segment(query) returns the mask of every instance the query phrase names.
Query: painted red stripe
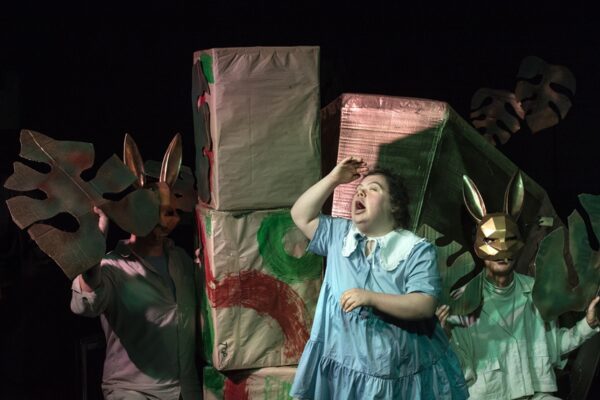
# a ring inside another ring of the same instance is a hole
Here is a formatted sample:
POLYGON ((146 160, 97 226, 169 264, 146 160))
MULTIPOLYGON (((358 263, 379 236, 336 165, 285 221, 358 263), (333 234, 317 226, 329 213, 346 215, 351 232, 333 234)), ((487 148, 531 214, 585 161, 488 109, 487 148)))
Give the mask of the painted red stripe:
POLYGON ((290 358, 299 357, 309 336, 308 330, 304 323, 307 319, 304 303, 298 295, 289 285, 269 275, 256 271, 242 271, 238 274, 232 274, 227 276, 219 282, 214 282, 214 288, 209 286, 208 296, 214 308, 222 308, 240 306, 252 309, 260 314, 267 315, 277 321, 281 328, 285 338, 284 354, 290 358))
POLYGON ((247 385, 247 377, 237 382, 236 382, 231 379, 226 379, 224 387, 223 398, 225 400, 249 400, 249 395, 247 385))

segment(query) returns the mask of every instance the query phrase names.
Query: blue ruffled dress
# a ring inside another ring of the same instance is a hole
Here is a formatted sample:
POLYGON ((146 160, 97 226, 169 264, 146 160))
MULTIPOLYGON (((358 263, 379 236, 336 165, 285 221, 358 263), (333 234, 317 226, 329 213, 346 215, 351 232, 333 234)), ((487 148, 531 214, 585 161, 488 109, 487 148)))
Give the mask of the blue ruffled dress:
POLYGON ((367 307, 357 308, 350 312, 342 311, 339 300, 345 289, 357 288, 391 294, 424 293, 436 297, 440 294, 441 283, 434 246, 406 230, 396 230, 376 239, 376 247, 368 257, 363 253, 365 238, 349 220, 322 215, 308 250, 327 257, 328 264, 318 302, 310 338, 305 347, 290 394, 298 399, 338 399, 342 400, 391 399, 423 400, 428 399, 466 399, 468 392, 458 360, 449 345, 448 340, 436 317, 415 321, 398 320, 367 307))

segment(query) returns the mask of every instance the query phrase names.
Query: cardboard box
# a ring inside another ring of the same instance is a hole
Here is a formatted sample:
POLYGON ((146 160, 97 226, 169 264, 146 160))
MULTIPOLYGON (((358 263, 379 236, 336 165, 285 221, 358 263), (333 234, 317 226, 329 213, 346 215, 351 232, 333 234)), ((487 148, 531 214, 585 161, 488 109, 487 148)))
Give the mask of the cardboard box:
POLYGON ((198 206, 197 211, 200 233, 203 245, 203 264, 205 275, 203 313, 203 337, 205 357, 216 369, 227 370, 282 366, 297 364, 309 335, 322 279, 322 257, 304 252, 308 241, 294 225, 287 209, 236 213, 216 211, 198 206))
POLYGON ((269 209, 291 206, 303 192, 320 178, 320 134, 319 47, 250 47, 246 48, 226 48, 203 50, 194 53, 193 83, 192 96, 196 150, 196 172, 200 202, 209 207, 223 211, 251 209, 269 209))
MULTIPOLYGON (((330 143, 338 139, 337 162, 350 155, 362 157, 372 168, 377 165, 393 170, 404 178, 410 197, 410 211, 412 222, 408 228, 414 231, 424 223, 445 236, 448 241, 455 241, 467 249, 472 248, 471 228, 474 223, 463 205, 462 190, 462 177, 465 173, 477 184, 489 212, 501 212, 503 207, 504 192, 511 177, 517 169, 516 165, 482 137, 470 124, 465 121, 445 102, 424 99, 357 94, 344 94, 322 110, 323 137, 330 143)), ((523 211, 519 220, 526 245, 516 267, 522 272, 528 272, 529 264, 535 254, 537 244, 546 233, 562 225, 544 189, 523 173, 526 192, 523 211), (537 225, 541 216, 554 218, 554 227, 544 227, 537 225)), ((334 193, 332 215, 349 218, 352 197, 359 180, 348 184, 338 186, 334 193)), ((336 162, 329 161, 332 167, 336 162)))
POLYGON ((212 367, 205 367, 203 371, 203 398, 206 400, 238 400, 242 399, 255 400, 291 400, 292 398, 289 394, 296 372, 296 367, 288 367, 266 368, 251 370, 238 371, 226 373, 220 372, 212 367))

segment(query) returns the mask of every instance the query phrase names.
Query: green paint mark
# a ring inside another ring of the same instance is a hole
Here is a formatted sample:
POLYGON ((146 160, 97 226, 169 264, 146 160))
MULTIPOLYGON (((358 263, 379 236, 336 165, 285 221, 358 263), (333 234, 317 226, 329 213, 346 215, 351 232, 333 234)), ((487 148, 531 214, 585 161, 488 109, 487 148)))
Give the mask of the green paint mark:
POLYGON ((210 363, 212 362, 212 357, 214 338, 214 331, 213 322, 211 316, 209 301, 205 290, 203 290, 202 297, 202 304, 201 309, 203 321, 204 321, 202 329, 202 335, 203 353, 206 361, 210 363))
POLYGON ((274 377, 266 376, 265 381, 263 396, 263 400, 291 400, 294 398, 289 395, 292 386, 291 382, 284 381, 274 377))
POLYGON ((204 221, 206 238, 212 235, 212 220, 211 215, 206 215, 204 221))
POLYGON ((225 376, 220 373, 215 368, 211 367, 205 367, 203 371, 204 386, 212 392, 219 398, 223 398, 223 392, 225 381, 225 376))
POLYGON ((214 84, 214 78, 212 68, 213 62, 213 58, 209 55, 205 53, 203 53, 200 57, 201 67, 202 65, 202 70, 206 79, 208 83, 214 84))
POLYGON ((322 257, 307 252, 300 258, 293 257, 286 252, 284 244, 285 237, 287 233, 296 228, 288 211, 283 211, 269 215, 263 220, 257 234, 257 239, 259 247, 259 251, 265 262, 267 269, 275 276, 279 279, 289 284, 314 279, 318 279, 321 275, 322 257))
POLYGON ((293 398, 290 394, 292 383, 290 382, 283 382, 277 397, 278 400, 280 399, 283 400, 283 399, 288 400, 292 400, 293 398))

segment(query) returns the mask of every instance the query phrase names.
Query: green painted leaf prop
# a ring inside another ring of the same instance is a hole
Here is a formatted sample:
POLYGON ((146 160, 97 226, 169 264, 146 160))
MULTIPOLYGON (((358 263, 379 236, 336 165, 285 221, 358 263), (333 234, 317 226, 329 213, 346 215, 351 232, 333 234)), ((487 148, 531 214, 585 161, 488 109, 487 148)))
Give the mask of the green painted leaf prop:
POLYGON ((142 236, 148 234, 158 222, 158 200, 150 190, 135 190, 116 202, 102 196, 108 194, 117 194, 128 188, 135 179, 124 164, 114 155, 101 166, 93 179, 87 182, 81 178, 81 173, 94 164, 94 150, 92 144, 72 141, 57 141, 36 131, 22 130, 20 136, 22 158, 51 166, 48 173, 39 172, 20 162, 14 162, 14 172, 5 183, 6 188, 17 191, 43 191, 46 199, 37 199, 23 195, 13 197, 6 201, 13 220, 21 229, 27 229, 30 236, 46 254, 52 258, 71 279, 100 262, 105 252, 105 240, 98 227, 98 217, 93 211, 93 206, 99 206, 122 230, 142 236), (77 229, 63 230, 46 223, 60 215, 76 219, 77 229))
POLYGON ((474 93, 471 102, 471 107, 470 118, 473 125, 483 136, 488 141, 495 146, 497 142, 504 144, 509 140, 511 136, 521 128, 520 121, 525 117, 525 113, 522 108, 514 93, 502 90, 496 90, 488 88, 481 88, 474 93))
POLYGON ((572 105, 572 101, 576 90, 576 80, 573 74, 567 67, 558 65, 550 65, 540 58, 535 56, 527 56, 522 61, 518 73, 515 94, 525 113, 525 120, 533 134, 542 130, 556 125, 565 118, 572 105))
POLYGON ((481 303, 481 291, 482 287, 481 274, 479 274, 459 288, 453 289, 460 280, 468 275, 473 273, 475 265, 472 255, 468 252, 461 254, 449 265, 449 261, 462 249, 461 245, 454 241, 445 246, 440 246, 436 244, 443 235, 424 223, 418 230, 418 234, 436 245, 438 265, 442 281, 442 292, 439 303, 449 305, 452 315, 467 315, 473 312, 481 303))
MULTIPOLYGON (((568 238, 565 238, 565 228, 561 227, 548 235, 541 241, 536 258, 536 277, 532 295, 535 304, 544 319, 549 321, 568 311, 582 311, 586 309, 590 301, 597 293, 600 282, 600 253, 591 248, 587 229, 584 221, 579 212, 575 211, 568 217, 568 238), (569 282, 569 272, 570 266, 566 260, 572 261, 572 267, 578 278, 578 283, 574 288, 569 282)), ((600 238, 600 196, 581 194, 578 197, 591 222, 591 229, 596 237, 600 238)))

